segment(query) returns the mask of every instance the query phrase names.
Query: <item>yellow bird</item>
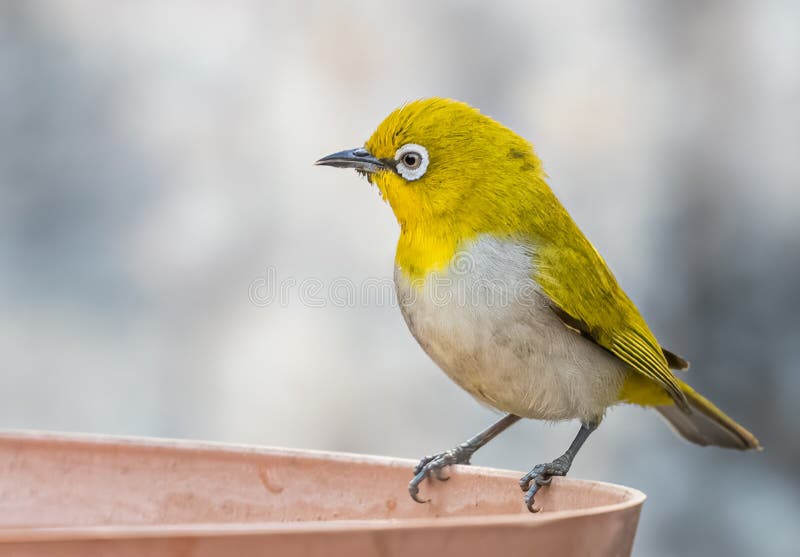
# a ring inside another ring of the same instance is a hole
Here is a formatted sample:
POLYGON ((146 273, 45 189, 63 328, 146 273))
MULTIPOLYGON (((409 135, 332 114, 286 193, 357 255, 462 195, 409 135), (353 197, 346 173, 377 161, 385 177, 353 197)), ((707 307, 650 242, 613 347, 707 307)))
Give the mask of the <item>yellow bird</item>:
POLYGON ((671 372, 688 368, 687 361, 661 347, 637 309, 619 285, 601 256, 586 238, 548 186, 542 164, 527 140, 466 104, 440 97, 411 102, 395 110, 382 122, 364 147, 335 153, 319 160, 316 164, 357 170, 376 186, 391 207, 400 226, 394 274, 398 298, 407 325, 420 345, 451 379, 479 401, 508 415, 454 449, 421 459, 408 488, 412 497, 419 502, 419 484, 428 476, 442 479, 445 466, 468 463, 474 452, 522 417, 552 421, 578 419, 582 426, 566 453, 551 462, 538 465, 520 479, 527 507, 533 512, 536 492, 554 476, 565 476, 582 444, 598 426, 608 408, 621 402, 655 408, 681 436, 694 443, 746 450, 760 448, 757 438, 671 372))

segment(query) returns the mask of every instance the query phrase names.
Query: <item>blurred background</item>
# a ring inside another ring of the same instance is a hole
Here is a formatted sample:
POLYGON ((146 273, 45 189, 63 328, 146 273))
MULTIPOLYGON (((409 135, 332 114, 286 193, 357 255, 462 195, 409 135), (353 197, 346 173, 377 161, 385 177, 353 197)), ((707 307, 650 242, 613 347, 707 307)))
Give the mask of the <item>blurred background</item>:
MULTIPOLYGON (((673 435, 654 413, 635 408, 614 408, 577 460, 572 475, 627 484, 648 493, 635 549, 635 555, 790 555, 800 545, 800 437, 798 433, 800 320, 800 4, 790 0, 715 2, 388 2, 6 1, 0 9, 0 426, 164 436, 417 457, 452 447, 496 418, 447 379, 415 344, 392 300, 359 295, 342 304, 335 285, 389 281, 398 227, 376 191, 352 174, 311 165, 322 154, 360 145, 389 111, 407 100, 436 95, 466 100, 533 141, 560 198, 601 252, 665 346, 693 361, 687 380, 760 436, 765 452, 743 454, 691 446, 673 435), (268 285, 283 285, 286 294, 270 300, 268 285), (320 284, 311 301, 297 285, 320 284)), ((516 426, 475 456, 474 463, 524 471, 563 452, 578 426, 527 422, 516 426)))

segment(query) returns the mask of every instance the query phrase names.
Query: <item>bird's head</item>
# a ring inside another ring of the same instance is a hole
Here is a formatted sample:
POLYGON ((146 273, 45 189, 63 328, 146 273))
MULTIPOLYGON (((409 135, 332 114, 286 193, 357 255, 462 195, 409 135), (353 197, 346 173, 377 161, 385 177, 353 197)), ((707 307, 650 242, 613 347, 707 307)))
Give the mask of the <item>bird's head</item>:
POLYGON ((543 181, 542 165, 528 142, 507 128, 464 103, 442 98, 433 98, 415 101, 398 108, 384 120, 363 147, 339 152, 320 159, 316 164, 345 168, 354 168, 376 186, 391 206, 402 228, 429 228, 434 225, 476 233, 509 227, 509 219, 513 219, 532 202, 535 184, 543 181))

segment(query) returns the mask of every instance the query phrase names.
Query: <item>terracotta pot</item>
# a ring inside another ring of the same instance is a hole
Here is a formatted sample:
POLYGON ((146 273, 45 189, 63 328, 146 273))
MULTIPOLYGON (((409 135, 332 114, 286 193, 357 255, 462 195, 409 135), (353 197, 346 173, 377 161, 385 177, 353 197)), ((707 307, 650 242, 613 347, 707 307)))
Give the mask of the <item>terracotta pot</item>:
POLYGON ((636 490, 604 483, 557 478, 536 497, 543 511, 532 515, 524 508, 517 480, 521 473, 466 466, 452 469, 450 482, 426 482, 422 495, 432 498, 429 504, 415 504, 405 491, 413 461, 377 457, 166 440, 113 438, 98 436, 15 432, 0 434, 0 555, 29 556, 225 556, 268 555, 349 556, 452 555, 461 557, 490 555, 629 556, 644 495, 636 490))

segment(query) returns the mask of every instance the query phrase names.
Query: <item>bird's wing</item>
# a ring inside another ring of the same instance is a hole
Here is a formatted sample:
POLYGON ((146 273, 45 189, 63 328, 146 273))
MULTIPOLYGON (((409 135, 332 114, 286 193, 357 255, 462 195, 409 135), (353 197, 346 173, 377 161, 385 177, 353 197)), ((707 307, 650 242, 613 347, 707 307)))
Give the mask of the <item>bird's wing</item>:
POLYGON ((585 238, 581 237, 581 242, 577 249, 554 245, 537 248, 535 252, 535 280, 550 300, 552 309, 565 325, 612 353, 642 375, 662 385, 679 406, 688 410, 686 398, 670 368, 667 357, 633 303, 622 290, 601 256, 585 238))
MULTIPOLYGON (((551 308, 566 326, 582 336, 596 343, 590 332, 587 324, 574 318, 559 307, 551 304, 551 308)), ((690 362, 678 355, 662 347, 660 348, 667 362, 669 368, 673 370, 688 370, 690 366, 690 362)))

